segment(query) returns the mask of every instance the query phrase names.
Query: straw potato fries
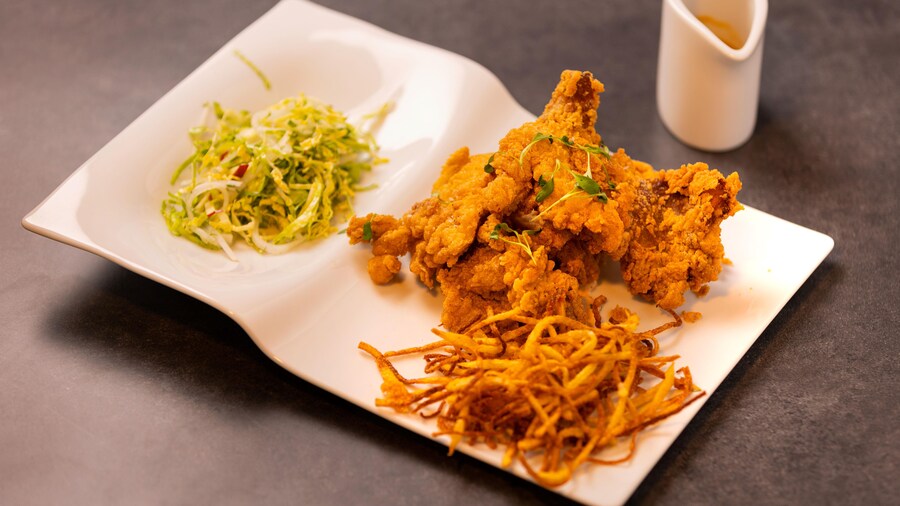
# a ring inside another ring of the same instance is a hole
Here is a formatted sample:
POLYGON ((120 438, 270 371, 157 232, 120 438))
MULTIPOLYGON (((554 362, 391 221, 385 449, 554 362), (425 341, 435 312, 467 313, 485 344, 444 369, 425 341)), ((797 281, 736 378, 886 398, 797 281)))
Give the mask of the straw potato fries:
POLYGON ((676 356, 658 356, 657 333, 682 324, 679 316, 671 311, 676 320, 649 331, 637 332, 639 317, 625 309, 615 308, 609 321, 593 326, 561 315, 533 318, 516 309, 487 317, 461 333, 433 330, 442 340, 420 347, 382 353, 363 341, 358 347, 374 357, 383 380, 383 398, 376 400, 376 405, 437 418, 438 435, 450 435, 450 455, 464 439, 471 444, 482 443, 492 448, 505 447, 502 464, 505 468, 517 459, 537 483, 551 488, 567 482, 582 463, 614 464, 626 461, 633 455, 637 432, 676 413, 705 394, 694 386, 688 367, 676 369, 676 356), (414 379, 403 378, 389 359, 410 354, 423 354, 427 376, 414 379), (631 435, 628 456, 607 462, 592 455, 631 435))

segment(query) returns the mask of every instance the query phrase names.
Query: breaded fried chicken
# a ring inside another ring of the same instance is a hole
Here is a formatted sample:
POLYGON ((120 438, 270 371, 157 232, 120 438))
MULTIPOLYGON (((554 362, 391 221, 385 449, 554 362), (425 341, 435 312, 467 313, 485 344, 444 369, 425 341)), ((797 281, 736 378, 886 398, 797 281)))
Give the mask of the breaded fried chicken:
POLYGON ((588 72, 565 71, 541 117, 512 130, 501 140, 495 154, 471 155, 466 147, 450 155, 434 185, 432 196, 418 203, 400 219, 376 214, 353 218, 347 230, 352 244, 370 240, 375 258, 369 262, 369 271, 375 283, 388 283, 400 264, 389 259, 411 253, 410 269, 429 289, 439 285, 445 298, 441 324, 451 330, 460 330, 490 314, 518 306, 534 317, 561 312, 587 322, 593 319, 585 293, 597 280, 603 256, 621 262, 623 277, 630 290, 668 310, 682 305, 687 289, 703 294, 706 284, 718 277, 724 252, 719 238, 720 222, 741 208, 735 197, 741 186, 737 173, 727 177, 701 163, 662 172, 629 157, 621 149, 611 154, 595 129, 601 84, 588 72))

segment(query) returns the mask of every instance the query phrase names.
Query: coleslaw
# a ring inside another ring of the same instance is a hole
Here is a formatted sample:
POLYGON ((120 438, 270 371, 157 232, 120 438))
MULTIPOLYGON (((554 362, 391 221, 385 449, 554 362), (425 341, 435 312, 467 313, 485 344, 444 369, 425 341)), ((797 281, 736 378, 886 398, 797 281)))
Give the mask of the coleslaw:
POLYGON ((352 215, 352 200, 356 192, 366 189, 359 187, 361 175, 383 160, 377 156, 378 147, 371 133, 387 112, 387 104, 375 114, 364 117, 370 124, 366 131, 351 125, 343 114, 316 99, 301 95, 283 100, 256 113, 226 109, 216 102, 206 105, 215 114, 213 124, 194 127, 189 132, 195 151, 175 171, 170 184, 178 186, 162 203, 162 213, 171 232, 207 248, 220 249, 232 260, 236 260, 232 247, 236 238, 241 238, 260 253, 283 253, 300 243, 324 237, 336 231, 333 222, 352 215))

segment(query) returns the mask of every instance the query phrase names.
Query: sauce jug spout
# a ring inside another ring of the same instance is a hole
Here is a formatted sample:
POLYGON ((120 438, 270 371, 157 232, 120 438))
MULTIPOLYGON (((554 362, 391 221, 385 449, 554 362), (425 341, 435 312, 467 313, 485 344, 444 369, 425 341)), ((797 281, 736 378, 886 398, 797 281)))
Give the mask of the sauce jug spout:
POLYGON ((681 12, 685 17, 685 22, 689 23, 707 39, 710 44, 737 59, 747 59, 761 43, 767 14, 767 0, 682 0, 671 4, 681 3, 684 8, 681 12))

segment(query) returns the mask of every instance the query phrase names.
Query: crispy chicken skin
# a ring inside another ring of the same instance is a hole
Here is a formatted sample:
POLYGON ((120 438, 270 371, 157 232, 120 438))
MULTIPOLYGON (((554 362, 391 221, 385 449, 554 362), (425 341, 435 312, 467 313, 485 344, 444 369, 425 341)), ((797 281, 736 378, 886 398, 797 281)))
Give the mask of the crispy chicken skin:
POLYGON ((490 314, 518 306, 535 317, 562 312, 587 322, 593 319, 584 291, 596 282, 604 256, 621 263, 623 277, 630 290, 665 309, 673 309, 683 304, 686 290, 702 294, 720 272, 724 252, 720 239, 720 222, 741 208, 735 197, 742 185, 736 173, 726 177, 702 163, 685 165, 677 169, 660 171, 631 158, 621 149, 607 157, 582 148, 603 146, 595 127, 602 84, 586 72, 565 71, 541 117, 514 129, 501 139, 496 153, 472 155, 463 147, 449 157, 433 187, 433 195, 417 203, 402 218, 374 214, 352 218, 347 230, 351 244, 366 242, 364 228, 369 223, 373 256, 368 272, 376 283, 388 283, 400 266, 390 259, 410 253, 410 269, 429 289, 439 285, 445 298, 441 323, 450 330, 460 330, 490 314), (576 174, 591 177, 606 197, 592 196, 576 185, 576 174), (537 195, 551 178, 554 189, 543 199, 537 195), (554 136, 533 143, 537 134, 554 136), (484 170, 489 162, 494 171, 484 170))

